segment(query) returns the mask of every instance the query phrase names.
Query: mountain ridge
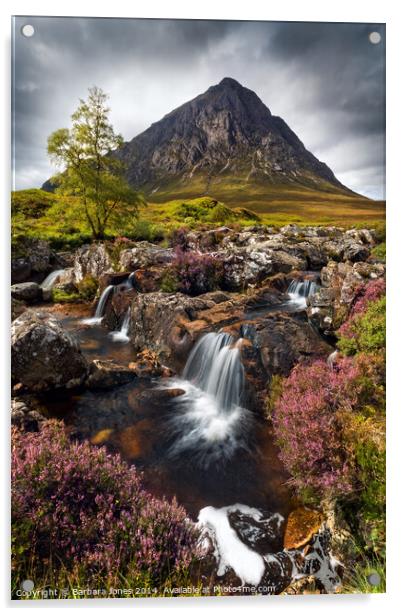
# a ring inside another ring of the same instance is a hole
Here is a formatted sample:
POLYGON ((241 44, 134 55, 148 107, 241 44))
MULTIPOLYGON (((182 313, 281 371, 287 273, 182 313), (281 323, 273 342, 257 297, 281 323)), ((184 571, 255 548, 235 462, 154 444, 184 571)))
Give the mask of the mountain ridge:
POLYGON ((167 197, 178 190, 188 196, 217 191, 229 182, 232 188, 245 188, 254 184, 265 185, 285 184, 351 195, 356 194, 340 182, 329 167, 307 150, 302 142, 282 118, 273 115, 257 94, 230 77, 226 77, 218 84, 210 86, 205 92, 174 109, 130 141, 126 142, 115 154, 127 165, 127 179, 133 186, 144 191, 146 195, 158 198, 158 192, 167 197))

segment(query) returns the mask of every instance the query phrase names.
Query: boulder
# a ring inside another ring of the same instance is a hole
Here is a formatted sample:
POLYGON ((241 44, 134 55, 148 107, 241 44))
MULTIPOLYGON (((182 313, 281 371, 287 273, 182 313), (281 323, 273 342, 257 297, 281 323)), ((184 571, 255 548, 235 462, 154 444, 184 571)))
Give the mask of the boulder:
POLYGON ((284 539, 284 548, 287 550, 297 549, 309 543, 315 534, 319 532, 324 520, 324 516, 321 512, 303 507, 299 507, 290 513, 286 521, 284 539))
POLYGON ((42 298, 42 290, 38 284, 34 282, 25 282, 23 283, 19 283, 11 286, 11 297, 14 299, 27 302, 28 303, 32 303, 40 301, 42 298))
POLYGON ((119 259, 120 270, 129 271, 134 271, 137 269, 157 265, 161 265, 169 263, 174 259, 174 250, 171 248, 163 248, 145 241, 141 242, 138 242, 134 248, 126 249, 120 253, 120 261, 119 259))
POLYGON ((47 313, 34 311, 27 311, 12 323, 11 334, 12 356, 12 378, 15 383, 21 383, 27 390, 36 391, 44 391, 59 388, 71 388, 81 385, 87 376, 88 364, 77 343, 63 328, 57 319, 47 313))
POLYGON ((13 284, 22 282, 26 281, 30 278, 32 271, 31 261, 30 261, 29 257, 22 257, 18 258, 12 259, 11 264, 11 279, 13 284))
POLYGON ((141 293, 145 293, 154 292, 159 290, 164 273, 167 268, 152 266, 154 267, 136 269, 132 276, 132 284, 135 289, 141 293))
POLYGON ((98 244, 95 243, 90 245, 85 245, 81 247, 76 251, 74 261, 74 282, 77 283, 81 281, 85 276, 89 275, 95 278, 99 278, 104 273, 113 271, 112 262, 109 254, 106 249, 105 245, 100 243, 98 244))
POLYGON ((97 359, 92 361, 89 367, 89 374, 84 384, 90 389, 107 389, 126 384, 132 381, 137 377, 136 373, 133 369, 118 364, 112 360, 101 360, 97 359))

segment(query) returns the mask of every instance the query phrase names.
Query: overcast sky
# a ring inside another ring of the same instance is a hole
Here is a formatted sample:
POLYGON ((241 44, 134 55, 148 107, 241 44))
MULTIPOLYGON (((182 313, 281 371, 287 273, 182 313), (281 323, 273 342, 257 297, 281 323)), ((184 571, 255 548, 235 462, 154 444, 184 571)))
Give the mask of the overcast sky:
POLYGON ((385 193, 384 153, 385 147, 385 28, 378 24, 340 24, 241 22, 19 17, 15 19, 14 69, 15 189, 39 186, 56 171, 49 163, 46 152, 46 139, 53 130, 70 125, 70 116, 81 98, 86 97, 88 87, 98 85, 110 95, 111 119, 116 130, 128 141, 176 107, 200 94, 224 77, 231 77, 257 93, 273 114, 281 116, 296 133, 310 151, 330 166, 340 181, 356 191, 373 198, 383 198, 385 193), (20 30, 27 23, 34 25, 35 33, 31 38, 23 37, 20 30), (380 32, 382 39, 378 45, 369 41, 370 32, 380 32))

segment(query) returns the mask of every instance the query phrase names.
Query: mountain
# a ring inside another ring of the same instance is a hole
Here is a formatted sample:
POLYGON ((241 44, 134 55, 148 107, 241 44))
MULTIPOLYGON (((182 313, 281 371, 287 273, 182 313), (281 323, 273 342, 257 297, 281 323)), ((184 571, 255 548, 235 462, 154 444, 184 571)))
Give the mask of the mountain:
POLYGON ((229 203, 245 192, 258 193, 258 200, 282 186, 288 189, 311 189, 351 196, 355 194, 340 183, 330 168, 306 149, 303 144, 282 118, 272 115, 270 111, 256 94, 233 79, 226 77, 219 84, 212 86, 205 92, 171 112, 120 148, 115 155, 127 164, 127 179, 134 186, 142 190, 152 201, 161 201, 178 197, 193 197, 208 193, 229 203))

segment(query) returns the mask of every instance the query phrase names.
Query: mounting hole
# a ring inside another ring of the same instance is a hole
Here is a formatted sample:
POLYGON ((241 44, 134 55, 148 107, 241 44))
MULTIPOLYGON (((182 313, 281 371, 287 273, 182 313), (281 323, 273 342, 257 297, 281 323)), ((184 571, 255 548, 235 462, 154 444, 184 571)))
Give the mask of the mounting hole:
POLYGON ((373 44, 375 45, 380 43, 382 39, 381 36, 382 35, 378 32, 374 31, 369 34, 369 41, 373 44))
POLYGON ((28 38, 32 37, 34 35, 35 31, 34 27, 30 24, 25 24, 21 29, 22 35, 28 38))

